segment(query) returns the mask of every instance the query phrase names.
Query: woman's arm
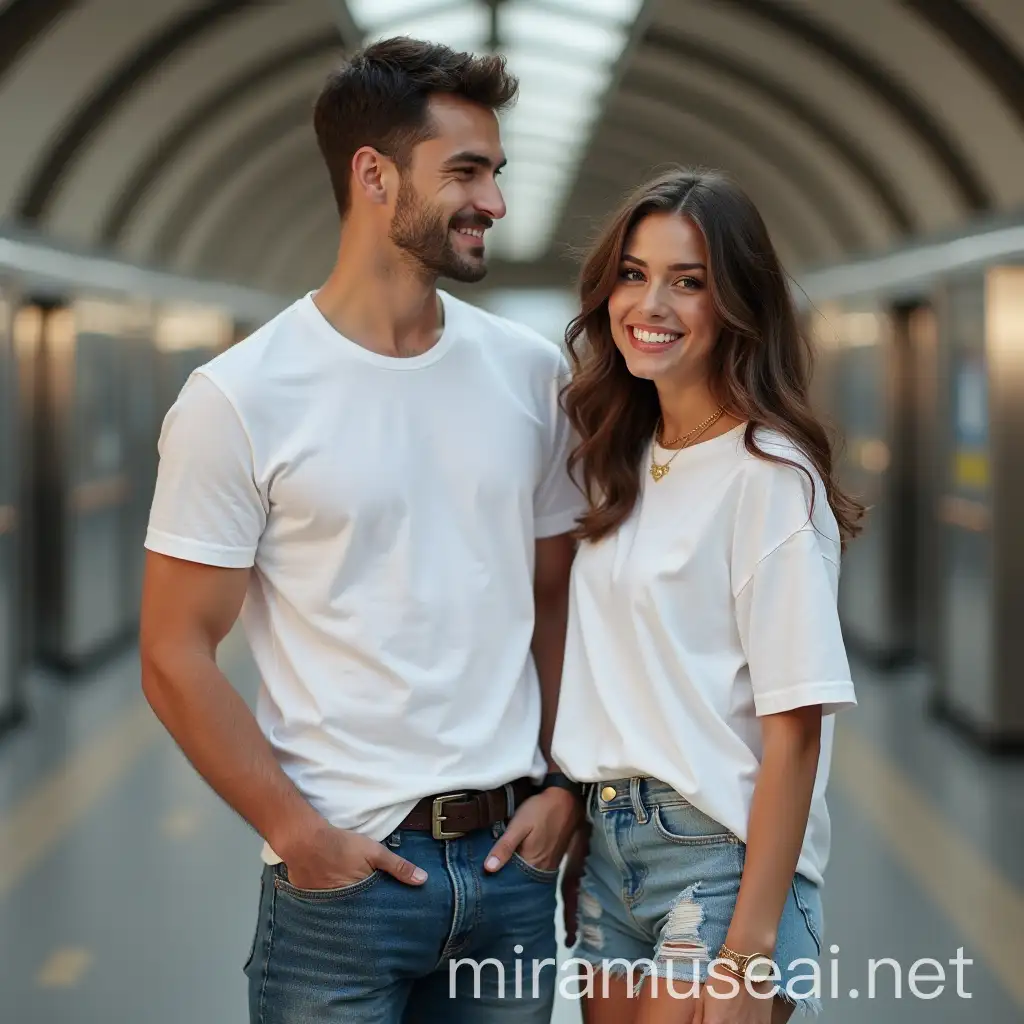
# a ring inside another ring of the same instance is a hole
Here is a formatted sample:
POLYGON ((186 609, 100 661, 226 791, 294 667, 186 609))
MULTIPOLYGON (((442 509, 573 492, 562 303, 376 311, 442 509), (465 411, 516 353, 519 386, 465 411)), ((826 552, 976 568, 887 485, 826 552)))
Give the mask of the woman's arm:
POLYGON ((812 705, 790 711, 762 716, 763 750, 761 767, 752 802, 748 831, 746 858, 740 890, 725 945, 742 956, 760 953, 771 955, 774 951, 779 923, 795 872, 806 830, 819 757, 822 718, 820 705, 812 705))

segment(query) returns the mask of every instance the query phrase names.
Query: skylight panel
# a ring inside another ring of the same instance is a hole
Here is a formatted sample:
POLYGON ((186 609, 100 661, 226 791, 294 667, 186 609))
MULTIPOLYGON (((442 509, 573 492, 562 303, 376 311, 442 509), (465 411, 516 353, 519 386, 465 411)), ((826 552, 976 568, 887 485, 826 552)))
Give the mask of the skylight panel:
MULTIPOLYGON (((423 14, 427 9, 438 7, 437 0, 348 0, 349 11, 355 21, 362 29, 370 29, 403 18, 413 17, 423 14)), ((475 0, 464 0, 465 6, 469 6, 475 0)))
POLYGON ((612 61, 622 49, 621 32, 615 28, 574 15, 549 9, 527 0, 513 0, 499 10, 503 46, 519 49, 555 44, 569 51, 583 51, 592 59, 604 62, 612 61))
POLYGON ((467 0, 439 10, 437 0, 349 0, 350 12, 369 40, 383 36, 407 36, 444 44, 458 50, 482 51, 486 44, 490 23, 489 11, 474 0, 467 0))
POLYGON ((643 0, 544 0, 545 6, 560 8, 579 17, 609 19, 621 24, 631 24, 637 16, 643 0))

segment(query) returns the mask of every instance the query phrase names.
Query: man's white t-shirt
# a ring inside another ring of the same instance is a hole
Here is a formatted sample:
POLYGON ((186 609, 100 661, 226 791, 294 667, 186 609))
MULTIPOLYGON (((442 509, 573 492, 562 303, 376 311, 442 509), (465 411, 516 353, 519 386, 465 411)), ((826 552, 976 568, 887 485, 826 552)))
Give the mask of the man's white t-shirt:
POLYGON ((392 832, 419 798, 440 791, 493 788, 523 776, 542 777, 547 765, 539 749, 540 693, 530 649, 534 623, 533 577, 535 540, 570 531, 583 504, 565 469, 570 430, 557 402, 566 367, 560 347, 535 333, 441 292, 445 321, 441 339, 427 352, 407 359, 378 355, 337 333, 308 294, 249 337, 194 372, 165 420, 159 441, 160 465, 146 544, 154 552, 215 566, 254 567, 241 618, 262 679, 256 716, 283 769, 307 799, 331 824, 382 839, 392 832))
POLYGON ((836 710, 857 703, 836 608, 841 539, 820 478, 799 450, 776 432, 758 431, 761 448, 807 468, 816 486, 812 516, 810 482, 801 470, 757 458, 744 448, 745 425, 679 452, 654 449, 661 465, 674 455, 668 474, 656 483, 648 473, 650 449, 645 450, 640 499, 618 532, 578 550, 572 576, 569 633, 552 755, 567 774, 585 783, 647 774, 666 783, 745 842, 750 808, 762 752, 761 717, 809 705, 823 705, 822 748, 807 832, 797 871, 820 884, 829 852, 830 827, 825 798, 836 710))

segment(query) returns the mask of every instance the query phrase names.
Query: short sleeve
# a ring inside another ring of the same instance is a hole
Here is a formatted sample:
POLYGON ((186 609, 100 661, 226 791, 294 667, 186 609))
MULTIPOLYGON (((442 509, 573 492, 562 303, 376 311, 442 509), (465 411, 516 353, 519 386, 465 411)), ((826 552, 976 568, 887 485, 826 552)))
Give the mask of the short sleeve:
POLYGON ((560 391, 562 380, 569 370, 564 358, 559 356, 559 373, 552 381, 549 397, 550 431, 551 442, 549 446, 542 479, 535 492, 534 509, 536 539, 551 537, 571 531, 585 508, 585 501, 581 491, 574 483, 567 467, 567 461, 573 445, 573 434, 570 422, 561 406, 560 391))
POLYGON ((757 715, 778 713, 809 705, 822 705, 823 715, 857 704, 837 610, 839 566, 824 552, 823 541, 812 527, 797 531, 760 561, 736 598, 737 624, 748 664, 757 715))
POLYGON ((163 421, 159 442, 159 467, 145 545, 148 550, 177 558, 227 568, 245 568, 253 565, 258 544, 266 522, 266 510, 256 483, 251 443, 234 407, 218 386, 201 372, 192 375, 163 421))

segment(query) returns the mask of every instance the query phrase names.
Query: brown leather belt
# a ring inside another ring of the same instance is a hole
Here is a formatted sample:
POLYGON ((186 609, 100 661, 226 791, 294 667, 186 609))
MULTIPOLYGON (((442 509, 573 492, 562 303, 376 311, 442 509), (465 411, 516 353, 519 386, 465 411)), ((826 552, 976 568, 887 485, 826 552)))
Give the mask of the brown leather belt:
POLYGON ((433 838, 438 840, 458 838, 474 830, 489 828, 496 823, 508 820, 522 802, 537 792, 536 784, 528 778, 521 778, 509 785, 486 791, 450 792, 422 798, 415 806, 399 827, 406 829, 431 832, 433 838))

